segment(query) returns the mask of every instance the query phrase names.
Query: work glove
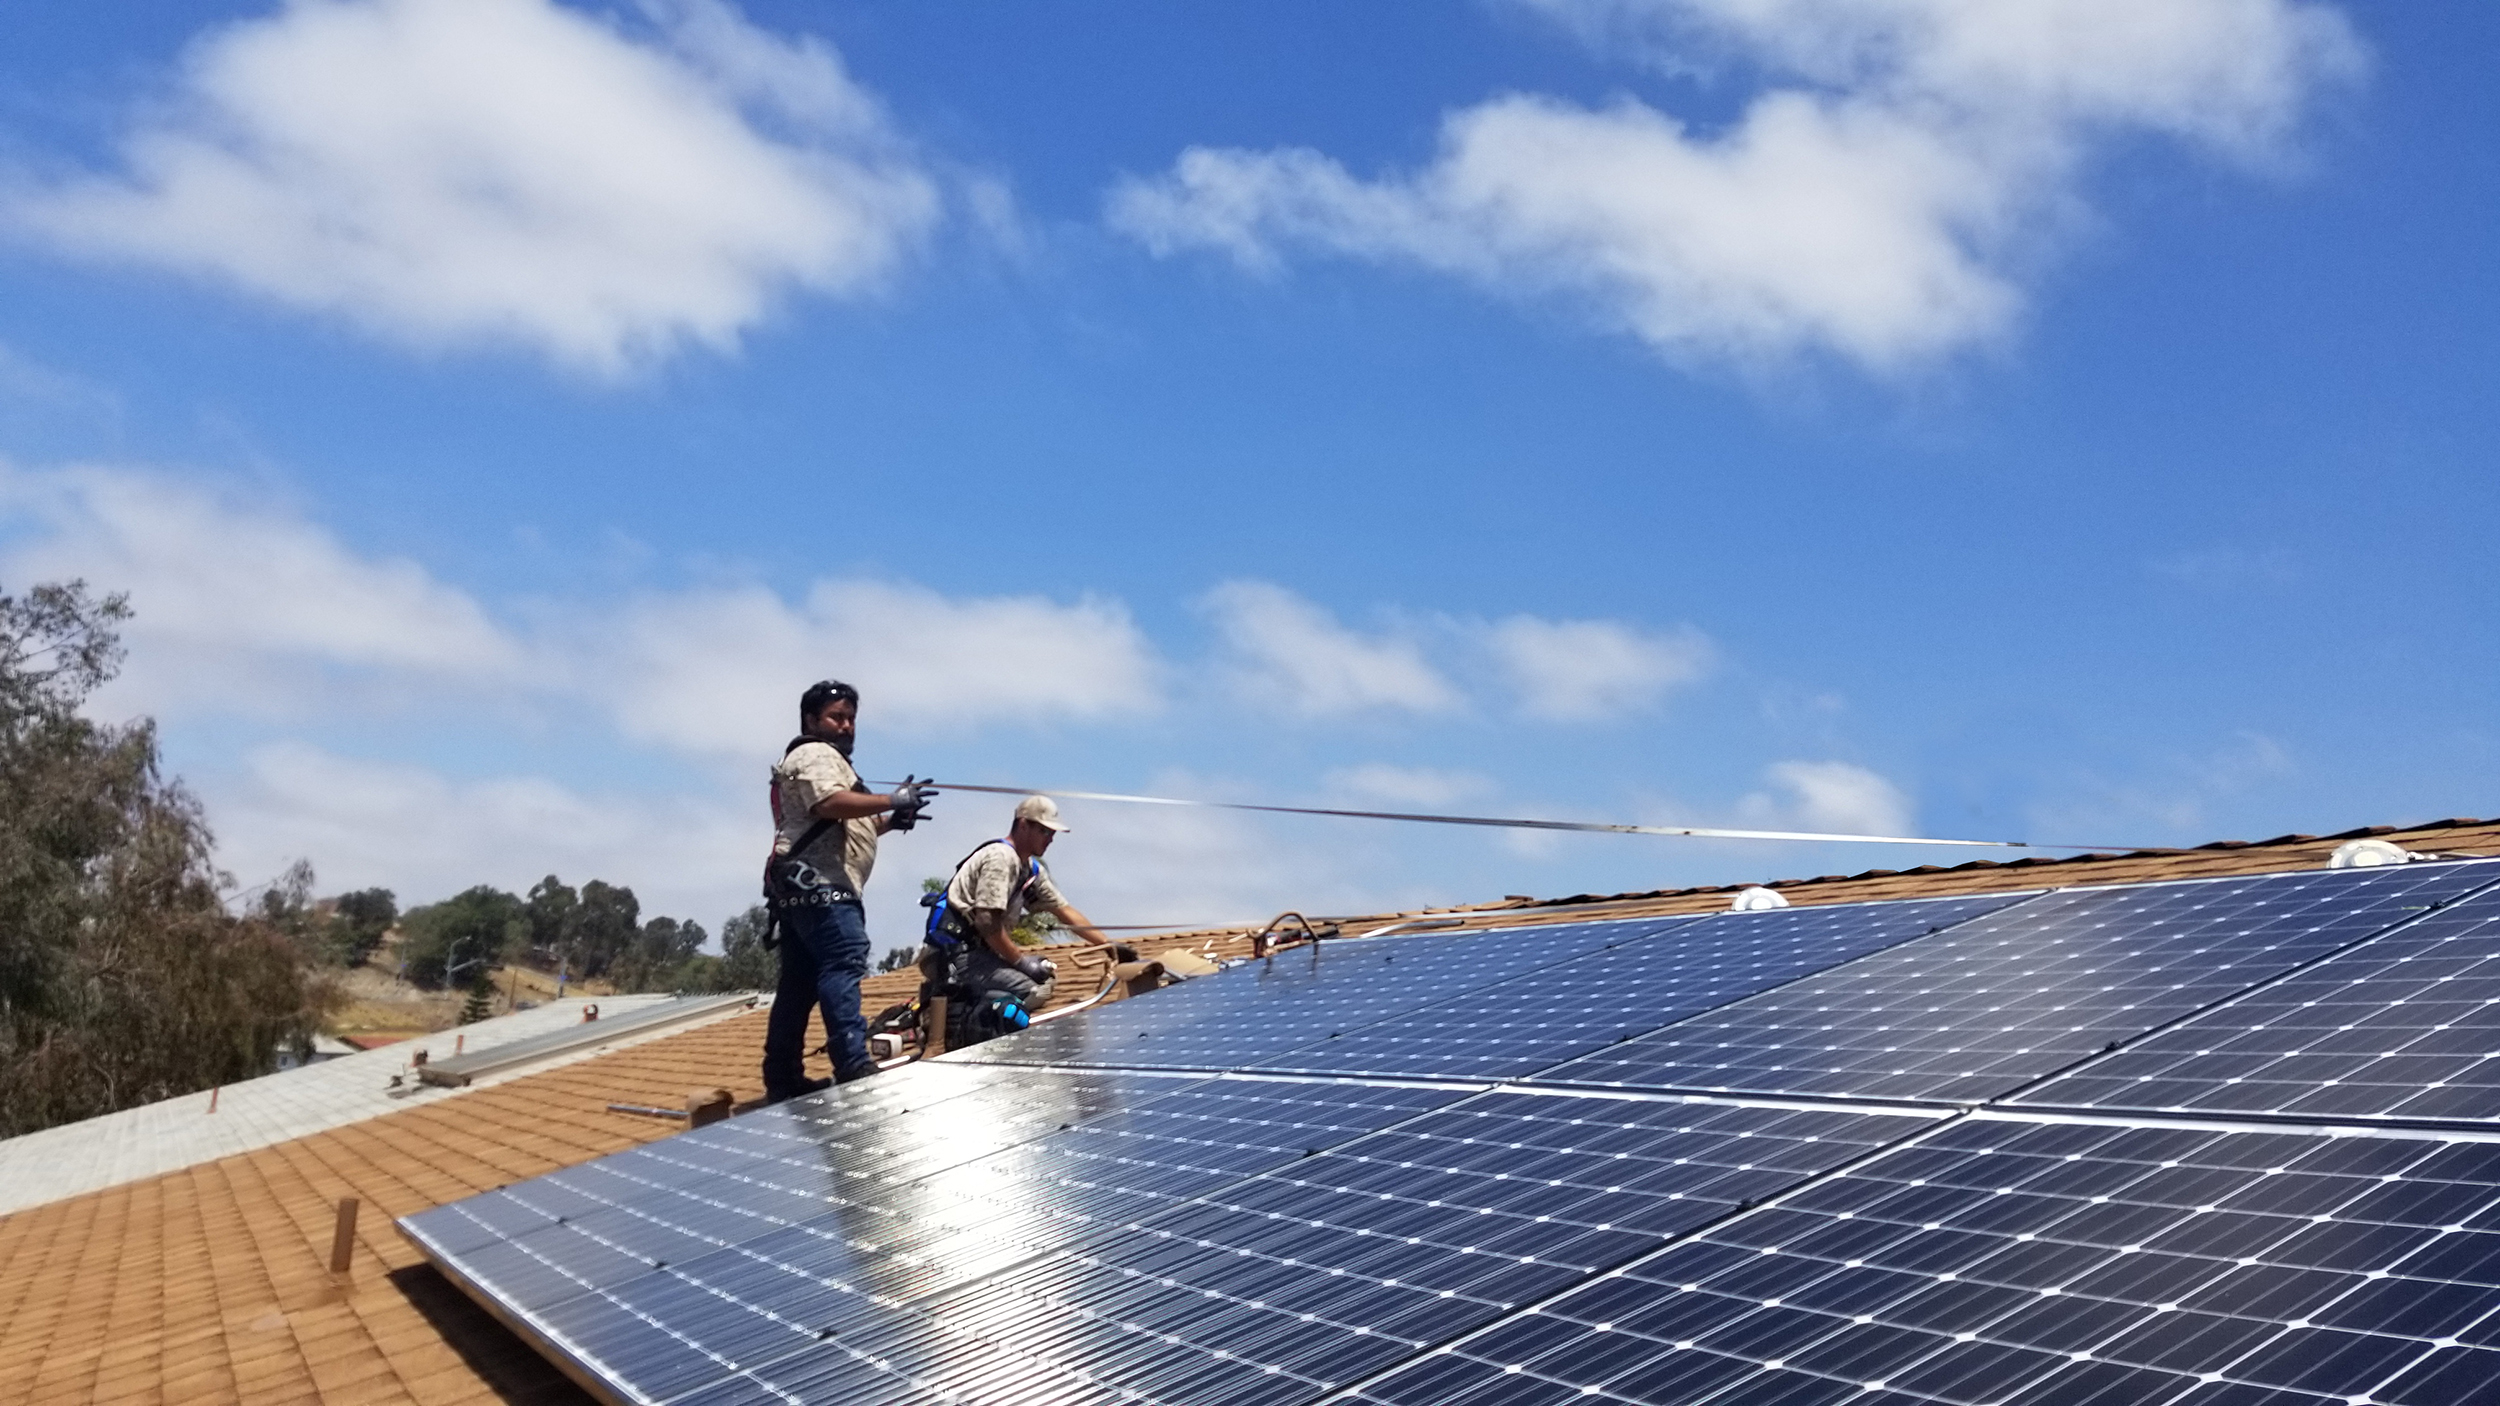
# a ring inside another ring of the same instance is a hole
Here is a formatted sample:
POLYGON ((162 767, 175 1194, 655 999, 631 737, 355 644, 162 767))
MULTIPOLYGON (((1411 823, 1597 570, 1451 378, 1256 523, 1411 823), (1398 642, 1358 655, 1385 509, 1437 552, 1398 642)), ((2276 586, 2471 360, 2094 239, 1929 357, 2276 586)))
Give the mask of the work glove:
POLYGON ((1055 975, 1056 965, 1045 958, 1028 954, 1019 958, 1015 965, 1016 970, 1037 983, 1051 981, 1055 975))
POLYGON ((906 780, 890 794, 891 809, 888 827, 893 832, 908 832, 925 816, 930 802, 938 793, 932 782, 907 775, 906 780))

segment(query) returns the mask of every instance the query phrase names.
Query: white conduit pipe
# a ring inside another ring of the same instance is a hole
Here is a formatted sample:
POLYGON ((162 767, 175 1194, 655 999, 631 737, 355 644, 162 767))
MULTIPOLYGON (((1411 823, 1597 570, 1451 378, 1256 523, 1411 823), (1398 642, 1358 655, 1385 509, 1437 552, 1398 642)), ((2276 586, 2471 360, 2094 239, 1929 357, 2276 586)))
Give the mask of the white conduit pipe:
POLYGON ((1692 827, 1679 827, 1373 811, 1196 800, 1047 788, 1008 787, 932 781, 934 792, 952 790, 1003 795, 1041 794, 1063 799, 1419 823, 1591 833, 1606 833, 1688 838, 2038 849, 2176 852, 2155 847, 2067 844, 2058 843, 1692 827))

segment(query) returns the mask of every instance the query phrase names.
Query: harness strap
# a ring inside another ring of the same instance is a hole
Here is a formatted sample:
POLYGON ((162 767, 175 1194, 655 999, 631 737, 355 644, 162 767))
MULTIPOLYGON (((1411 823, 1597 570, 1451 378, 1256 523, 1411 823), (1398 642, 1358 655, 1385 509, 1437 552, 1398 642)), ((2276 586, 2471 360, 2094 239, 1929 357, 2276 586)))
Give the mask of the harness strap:
MULTIPOLYGON (((935 892, 923 895, 922 904, 931 910, 923 938, 931 944, 942 947, 952 946, 974 935, 969 919, 951 906, 951 889, 953 880, 970 860, 995 843, 1013 845, 1009 839, 984 840, 955 865, 946 885, 935 892)), ((1041 867, 1038 858, 1027 859, 1026 873, 1018 888, 1027 887, 1041 875, 1041 867)))
MULTIPOLYGON (((800 856, 829 829, 841 822, 829 817, 819 817, 793 843, 786 855, 775 858, 800 856)), ((786 744, 783 755, 785 759, 800 747, 812 743, 824 743, 824 739, 802 733, 786 744)), ((869 793, 870 789, 856 775, 850 789, 857 793, 869 793)), ((778 806, 776 801, 776 821, 778 821, 778 806)))

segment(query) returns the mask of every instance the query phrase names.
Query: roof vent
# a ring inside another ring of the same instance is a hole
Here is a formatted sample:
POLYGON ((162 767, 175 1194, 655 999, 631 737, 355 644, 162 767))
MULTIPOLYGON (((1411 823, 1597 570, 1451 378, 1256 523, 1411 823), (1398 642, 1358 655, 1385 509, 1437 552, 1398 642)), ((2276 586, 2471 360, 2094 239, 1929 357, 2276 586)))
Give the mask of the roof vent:
POLYGON ((1730 906, 1730 911, 1745 912, 1786 908, 1790 906, 1789 901, 1782 895, 1771 889, 1757 885, 1745 888, 1736 894, 1730 906))
POLYGON ((2328 868, 2337 869, 2405 864, 2417 856, 2392 843, 2378 839, 2360 839, 2344 843, 2334 850, 2328 862, 2328 868))

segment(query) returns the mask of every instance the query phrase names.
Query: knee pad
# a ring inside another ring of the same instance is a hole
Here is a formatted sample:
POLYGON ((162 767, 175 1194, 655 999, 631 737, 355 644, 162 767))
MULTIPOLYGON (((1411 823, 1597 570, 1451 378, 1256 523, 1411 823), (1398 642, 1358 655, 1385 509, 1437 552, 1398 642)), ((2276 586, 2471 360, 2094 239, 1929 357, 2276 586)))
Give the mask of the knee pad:
POLYGON ((1013 995, 1000 989, 966 993, 950 1001, 948 1039, 950 1047, 981 1042, 1023 1030, 1031 1023, 1030 1011, 1013 995))
POLYGON ((992 990, 982 994, 975 1005, 973 1015, 984 1039, 1015 1033, 1029 1027, 1031 1014, 1014 995, 1004 991, 992 990))

